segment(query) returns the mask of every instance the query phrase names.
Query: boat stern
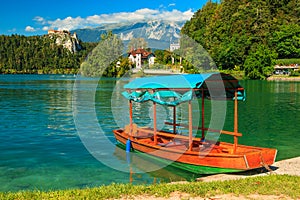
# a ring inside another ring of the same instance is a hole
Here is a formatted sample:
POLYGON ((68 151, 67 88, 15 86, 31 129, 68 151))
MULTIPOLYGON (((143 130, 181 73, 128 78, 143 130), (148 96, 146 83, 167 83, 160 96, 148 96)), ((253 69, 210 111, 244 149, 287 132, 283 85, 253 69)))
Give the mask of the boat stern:
POLYGON ((254 152, 250 154, 245 154, 244 157, 246 168, 251 169, 253 169, 263 167, 267 167, 273 164, 274 164, 276 158, 277 152, 277 150, 275 149, 267 149, 267 148, 260 151, 254 152))

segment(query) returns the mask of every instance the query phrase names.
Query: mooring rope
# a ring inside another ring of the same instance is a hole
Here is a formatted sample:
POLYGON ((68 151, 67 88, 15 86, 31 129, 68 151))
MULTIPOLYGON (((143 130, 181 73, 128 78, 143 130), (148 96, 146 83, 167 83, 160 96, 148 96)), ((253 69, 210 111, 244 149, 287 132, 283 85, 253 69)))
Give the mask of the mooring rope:
POLYGON ((260 152, 261 163, 260 163, 268 172, 273 173, 273 171, 265 162, 263 157, 261 153, 260 152))

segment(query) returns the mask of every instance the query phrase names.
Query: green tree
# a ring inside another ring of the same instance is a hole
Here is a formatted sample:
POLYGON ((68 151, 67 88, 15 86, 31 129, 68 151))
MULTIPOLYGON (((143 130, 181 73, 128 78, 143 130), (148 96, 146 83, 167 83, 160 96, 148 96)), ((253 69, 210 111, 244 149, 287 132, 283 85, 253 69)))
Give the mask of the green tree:
POLYGON ((131 69, 133 68, 133 63, 131 63, 129 59, 126 57, 122 57, 120 60, 120 65, 117 69, 117 77, 121 77, 125 74, 131 69))
POLYGON ((180 48, 177 52, 180 56, 184 58, 185 62, 183 62, 183 67, 185 68, 185 72, 195 73, 199 72, 199 70, 203 71, 210 70, 215 68, 215 64, 207 51, 201 45, 191 38, 185 35, 183 35, 180 42, 180 48))
POLYGON ((49 35, 39 36, 31 36, 27 37, 18 35, 4 36, 6 35, 0 35, 0 73, 76 73, 79 68, 80 64, 85 58, 88 53, 94 46, 94 44, 80 42, 82 46, 81 50, 75 53, 71 53, 70 51, 66 49, 62 46, 58 46, 55 42, 55 38, 51 38, 49 35))
MULTIPOLYGON (((286 58, 299 57, 299 32, 300 8, 300 4, 299 0, 285 0, 281 1, 277 0, 254 0, 250 1, 230 0, 223 0, 218 3, 213 3, 209 1, 199 10, 194 15, 191 20, 186 23, 182 29, 182 33, 192 38, 199 43, 206 49, 217 65, 219 69, 232 69, 236 66, 241 66, 241 70, 245 68, 249 69, 249 65, 248 61, 252 59, 254 52, 256 52, 258 46, 264 46, 265 48, 275 50, 278 54, 280 58, 286 58), (247 66, 242 66, 247 61, 247 66)), ((263 72, 261 76, 253 76, 249 74, 249 77, 253 77, 257 78, 266 76, 263 72)), ((260 74, 261 69, 256 72, 252 74, 260 74)), ((265 71, 269 71, 268 65, 262 65, 267 67, 265 71)))
POLYGON ((273 32, 272 36, 271 37, 271 46, 275 49, 278 54, 278 58, 300 58, 300 26, 297 24, 292 24, 288 25, 284 25, 280 26, 278 31, 273 32))
POLYGON ((271 50, 267 47, 262 45, 258 45, 257 48, 253 49, 253 50, 246 59, 244 64, 245 74, 248 78, 253 79, 264 79, 272 74, 277 56, 275 52, 271 50))
POLYGON ((111 31, 106 34, 102 34, 101 36, 101 40, 97 46, 97 47, 93 49, 93 50, 86 60, 81 65, 81 73, 86 76, 90 76, 94 77, 99 76, 106 76, 110 77, 117 76, 117 72, 116 65, 118 60, 122 55, 124 45, 123 44, 121 39, 116 36, 118 35, 113 35, 111 31))
POLYGON ((205 39, 207 32, 207 25, 211 23, 212 20, 214 20, 214 17, 218 4, 211 1, 208 1, 202 8, 196 12, 195 13, 191 20, 186 22, 181 31, 181 33, 190 37, 200 44, 205 48, 207 48, 206 46, 205 39))

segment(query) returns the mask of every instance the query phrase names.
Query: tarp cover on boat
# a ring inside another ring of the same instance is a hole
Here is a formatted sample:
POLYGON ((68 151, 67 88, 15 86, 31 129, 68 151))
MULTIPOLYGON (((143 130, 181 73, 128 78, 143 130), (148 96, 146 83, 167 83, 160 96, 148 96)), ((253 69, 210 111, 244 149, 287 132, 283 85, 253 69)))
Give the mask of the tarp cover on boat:
POLYGON ((175 106, 179 104, 190 100, 194 97, 198 98, 202 98, 202 96, 209 99, 222 100, 234 99, 236 89, 238 92, 238 100, 245 100, 245 92, 243 87, 239 83, 237 79, 232 76, 228 74, 220 73, 207 73, 205 74, 186 74, 180 75, 158 76, 147 77, 141 78, 137 78, 125 85, 124 88, 128 91, 122 92, 123 96, 129 100, 137 102, 143 102, 151 100, 152 101, 162 105, 175 106))

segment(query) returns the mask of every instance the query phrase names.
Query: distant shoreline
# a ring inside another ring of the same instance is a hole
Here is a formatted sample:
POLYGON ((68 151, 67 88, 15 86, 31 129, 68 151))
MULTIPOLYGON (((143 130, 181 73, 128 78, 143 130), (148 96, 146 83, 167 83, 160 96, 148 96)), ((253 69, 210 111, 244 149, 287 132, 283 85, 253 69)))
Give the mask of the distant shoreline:
POLYGON ((270 81, 300 81, 300 77, 299 76, 295 77, 287 77, 289 76, 285 77, 281 76, 278 77, 274 76, 270 76, 272 77, 268 77, 267 80, 270 81))

